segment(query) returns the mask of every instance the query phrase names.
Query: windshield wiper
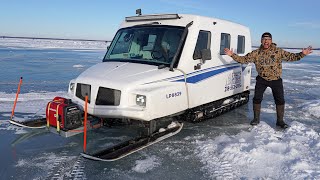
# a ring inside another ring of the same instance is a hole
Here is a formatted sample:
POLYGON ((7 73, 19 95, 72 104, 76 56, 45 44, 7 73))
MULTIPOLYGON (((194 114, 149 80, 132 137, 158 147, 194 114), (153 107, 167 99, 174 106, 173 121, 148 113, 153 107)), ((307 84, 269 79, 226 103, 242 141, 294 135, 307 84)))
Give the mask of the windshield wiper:
POLYGON ((158 65, 158 69, 163 69, 167 67, 165 64, 160 64, 162 65, 158 65))

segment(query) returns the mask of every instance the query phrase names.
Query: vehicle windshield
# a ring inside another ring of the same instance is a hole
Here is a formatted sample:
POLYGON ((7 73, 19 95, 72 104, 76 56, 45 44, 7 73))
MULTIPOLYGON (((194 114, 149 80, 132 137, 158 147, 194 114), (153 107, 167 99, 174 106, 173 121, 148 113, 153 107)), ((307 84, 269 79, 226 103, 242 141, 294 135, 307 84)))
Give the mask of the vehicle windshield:
POLYGON ((183 27, 154 26, 138 26, 118 30, 116 35, 103 61, 119 61, 139 63, 149 64, 156 65, 164 65, 168 66, 171 62, 177 51, 184 29, 183 27))

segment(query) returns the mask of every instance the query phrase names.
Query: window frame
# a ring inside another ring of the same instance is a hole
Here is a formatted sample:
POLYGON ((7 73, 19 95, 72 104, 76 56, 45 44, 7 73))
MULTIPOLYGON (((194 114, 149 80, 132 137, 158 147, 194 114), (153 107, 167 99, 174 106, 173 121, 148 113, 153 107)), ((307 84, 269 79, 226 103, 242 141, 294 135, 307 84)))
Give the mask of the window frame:
POLYGON ((245 52, 245 36, 243 35, 238 35, 237 42, 237 54, 244 54, 245 52), (242 42, 241 47, 243 48, 239 49, 240 45, 239 43, 240 43, 239 39, 242 38, 243 38, 243 41, 240 42, 242 42))
MULTIPOLYGON (((211 51, 211 45, 212 35, 211 31, 204 30, 200 30, 198 35, 196 44, 194 49, 193 56, 193 60, 199 60, 199 58, 196 59, 195 57, 195 53, 197 49, 199 37, 201 33, 205 33, 208 34, 207 41, 206 49, 210 49, 211 51)), ((200 52, 202 50, 201 48, 200 52)))
POLYGON ((231 41, 231 35, 228 33, 221 33, 220 38, 220 55, 226 55, 224 51, 225 47, 226 48, 230 49, 231 41), (225 35, 227 35, 228 39, 228 43, 226 47, 226 45, 222 46, 222 42, 221 44, 222 40, 222 36, 225 35))

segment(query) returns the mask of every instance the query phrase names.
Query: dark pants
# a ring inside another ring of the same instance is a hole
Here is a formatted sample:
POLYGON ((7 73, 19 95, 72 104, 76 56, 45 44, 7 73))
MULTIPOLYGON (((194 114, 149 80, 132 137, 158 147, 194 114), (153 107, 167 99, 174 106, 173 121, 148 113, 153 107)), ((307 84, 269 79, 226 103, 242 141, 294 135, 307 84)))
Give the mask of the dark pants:
POLYGON ((277 80, 269 81, 266 80, 259 76, 257 76, 256 79, 255 91, 253 101, 254 104, 261 104, 261 103, 263 99, 263 95, 267 87, 270 87, 272 90, 273 95, 275 102, 276 105, 285 105, 284 94, 282 79, 281 78, 277 80))

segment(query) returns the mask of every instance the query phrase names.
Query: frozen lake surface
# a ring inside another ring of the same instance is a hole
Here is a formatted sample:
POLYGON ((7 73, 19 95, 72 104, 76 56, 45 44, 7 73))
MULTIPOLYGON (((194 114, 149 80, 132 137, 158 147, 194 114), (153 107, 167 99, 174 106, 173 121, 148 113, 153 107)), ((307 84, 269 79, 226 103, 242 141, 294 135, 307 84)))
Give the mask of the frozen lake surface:
MULTIPOLYGON (((101 162, 85 160, 78 155, 82 150, 83 138, 81 134, 68 138, 64 138, 44 130, 31 130, 13 126, 8 123, 11 113, 19 78, 23 76, 23 82, 16 109, 16 119, 21 120, 43 115, 47 102, 56 96, 67 96, 67 89, 69 81, 77 76, 86 69, 102 60, 107 45, 103 43, 59 41, 37 41, 13 39, 14 40, 0 39, 0 62, 2 69, 0 73, 0 156, 1 163, 0 172, 0 179, 250 179, 254 178, 263 179, 320 179, 320 97, 319 93, 320 79, 320 53, 316 52, 300 61, 293 63, 284 63, 283 78, 284 82, 286 105, 285 120, 291 127, 285 131, 280 131, 275 128, 275 106, 270 88, 265 93, 264 100, 262 105, 261 124, 249 131, 249 122, 252 117, 252 97, 256 74, 253 70, 250 100, 248 104, 216 118, 200 123, 194 124, 185 122, 184 127, 179 134, 115 162, 101 162)), ((112 128, 106 127, 88 132, 87 148, 88 152, 103 148, 130 138, 133 133, 133 128, 117 126, 112 128)))

